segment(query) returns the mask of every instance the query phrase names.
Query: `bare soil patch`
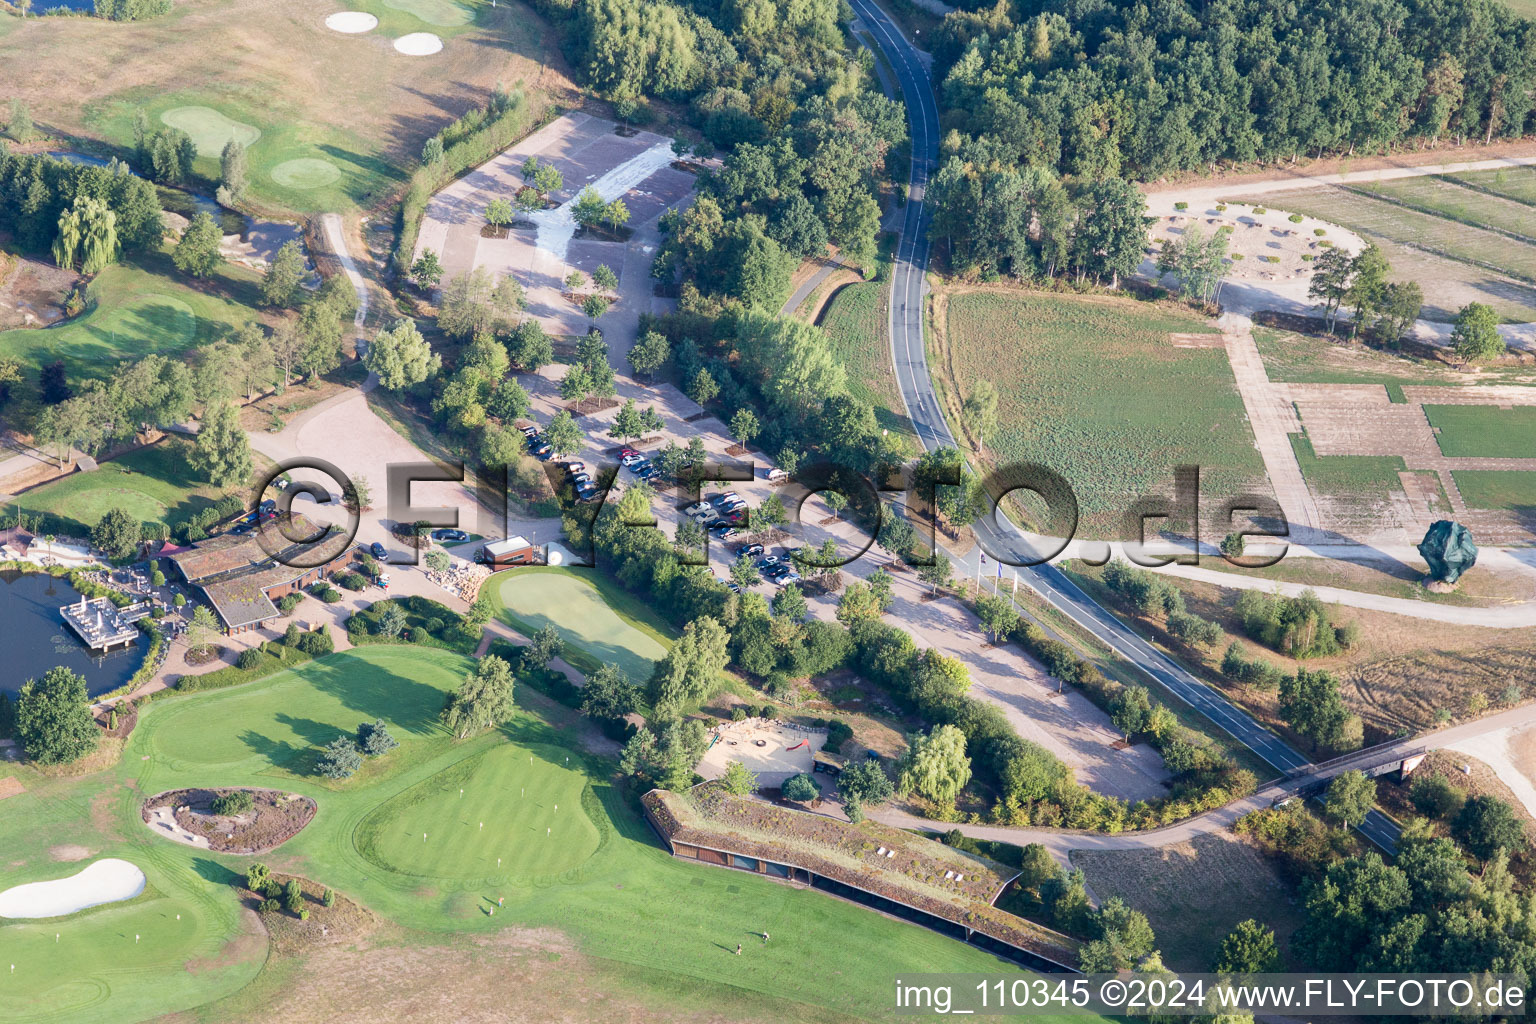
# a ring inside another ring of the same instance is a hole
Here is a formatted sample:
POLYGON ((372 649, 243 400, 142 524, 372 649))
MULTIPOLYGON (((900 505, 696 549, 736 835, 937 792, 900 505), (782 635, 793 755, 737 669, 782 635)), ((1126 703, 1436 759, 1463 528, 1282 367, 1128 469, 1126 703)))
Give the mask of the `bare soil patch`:
POLYGON ((29 326, 40 327, 59 322, 67 317, 64 305, 78 274, 41 261, 0 252, 0 330, 29 326))
POLYGON ((63 844, 50 847, 48 852, 52 859, 62 862, 76 862, 86 859, 95 853, 92 849, 81 845, 73 844, 63 844))
POLYGON ((13 775, 0 779, 0 800, 19 795, 25 792, 25 788, 13 775))
POLYGON ((145 801, 140 814, 147 823, 157 808, 172 808, 177 825, 189 832, 207 839, 211 850, 218 852, 246 855, 266 852, 282 844, 302 830, 316 814, 316 802, 306 797, 273 790, 240 788, 236 789, 184 789, 161 793, 145 801), (212 813, 214 798, 239 790, 249 792, 255 801, 252 810, 238 816, 223 816, 212 813))

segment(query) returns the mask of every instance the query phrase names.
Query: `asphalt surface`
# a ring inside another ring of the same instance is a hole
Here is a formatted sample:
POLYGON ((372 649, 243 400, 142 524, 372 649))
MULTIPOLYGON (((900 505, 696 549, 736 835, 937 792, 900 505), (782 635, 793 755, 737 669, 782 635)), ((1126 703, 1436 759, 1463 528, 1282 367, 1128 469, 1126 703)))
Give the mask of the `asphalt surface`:
MULTIPOLYGON (((937 162, 939 131, 938 111, 930 76, 918 53, 885 12, 869 0, 850 0, 853 10, 868 27, 895 72, 907 110, 912 144, 911 177, 901 236, 894 255, 889 323, 894 371, 909 420, 925 449, 956 445, 931 384, 923 336, 925 276, 929 256, 928 227, 930 216, 924 201, 926 183, 937 162)), ((1043 564, 1002 570, 1011 585, 1012 573, 1142 672, 1159 682, 1255 753, 1284 776, 1299 774, 1310 764, 1308 759, 1151 645, 1080 590, 1055 567, 1043 564)), ((955 562, 958 575, 996 574, 995 559, 1018 563, 1034 559, 1034 550, 1020 529, 1000 514, 972 524, 980 549, 955 562)), ((1401 828, 1377 810, 1360 827, 1363 836, 1392 853, 1401 828)))

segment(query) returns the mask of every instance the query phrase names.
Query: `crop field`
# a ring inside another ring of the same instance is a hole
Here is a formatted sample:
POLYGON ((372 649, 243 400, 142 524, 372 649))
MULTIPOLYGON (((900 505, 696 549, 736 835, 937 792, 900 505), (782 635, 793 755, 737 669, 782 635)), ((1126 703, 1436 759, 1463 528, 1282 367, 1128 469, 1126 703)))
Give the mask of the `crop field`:
POLYGON ((1200 466, 1202 497, 1212 501, 1268 486, 1224 350, 1173 348, 1168 334, 1210 332, 1204 320, 1180 310, 1114 297, 1080 297, 995 291, 953 293, 947 300, 947 317, 938 316, 946 339, 945 363, 949 380, 962 386, 980 378, 995 381, 1000 395, 999 429, 986 445, 996 463, 1035 462, 1061 473, 1075 490, 1081 509, 1080 536, 1119 537, 1126 504, 1139 497, 1171 492, 1174 466, 1192 464, 1200 466))
POLYGON ((349 7, 376 15, 380 24, 371 32, 349 36, 326 28, 323 19, 335 8, 318 8, 305 0, 180 0, 170 15, 138 23, 110 23, 91 18, 35 18, 22 22, 0 14, 8 46, 23 47, 29 59, 7 67, 7 94, 26 100, 39 124, 101 152, 123 154, 132 147, 134 116, 142 108, 155 126, 168 121, 191 131, 200 148, 195 172, 211 181, 216 177, 218 148, 231 135, 249 140, 250 200, 258 207, 282 212, 347 211, 380 202, 416 164, 425 139, 472 106, 482 105, 496 83, 521 84, 532 102, 573 95, 553 34, 540 17, 515 0, 360 0, 349 7), (441 53, 409 57, 393 50, 395 38, 428 31, 444 40, 441 53))
POLYGON ((191 443, 170 437, 151 447, 140 449, 104 463, 95 472, 74 474, 17 496, 9 503, 32 513, 50 513, 77 524, 82 536, 111 508, 122 508, 140 522, 177 522, 211 505, 223 492, 195 475, 187 462, 191 443))
MULTIPOLYGON (((1507 321, 1522 322, 1536 320, 1536 246, 1442 216, 1423 213, 1366 193, 1333 188, 1321 188, 1272 193, 1250 199, 1274 209, 1295 211, 1349 228, 1380 247, 1392 265, 1394 279, 1417 281, 1425 292, 1423 318, 1448 322, 1469 300, 1490 303, 1507 321)), ((1468 192, 1460 207, 1477 211, 1477 224, 1495 224, 1507 201, 1468 192)))
POLYGON ((582 669, 581 653, 587 654, 592 671, 600 663, 616 663, 634 683, 642 684, 649 680, 655 662, 664 657, 671 644, 669 628, 638 601, 592 570, 583 571, 539 567, 509 570, 493 577, 489 591, 505 622, 527 635, 551 623, 558 629, 567 644, 576 648, 571 663, 582 669))
POLYGON ((1452 474, 1458 489, 1469 506, 1476 508, 1515 511, 1529 513, 1536 509, 1536 473, 1513 471, 1487 470, 1454 470, 1452 474))
POLYGON ((253 271, 225 263, 206 289, 193 289, 174 276, 168 261, 155 257, 143 264, 115 264, 100 272, 89 289, 96 307, 76 318, 49 328, 23 328, 0 333, 0 357, 16 359, 32 372, 56 360, 65 360, 72 383, 84 378, 108 376, 120 361, 136 359, 155 351, 169 356, 218 339, 253 318, 258 278, 253 271))
MULTIPOLYGON (((1382 384, 1393 402, 1405 401, 1402 385, 1465 385, 1469 375, 1446 360, 1424 351, 1389 352, 1341 340, 1259 326, 1253 333, 1270 381, 1292 383, 1382 384)), ((1476 384, 1532 383, 1530 367, 1511 365, 1481 367, 1476 384)))
MULTIPOLYGON (((1446 176, 1454 180, 1475 188, 1490 191, 1519 202, 1536 203, 1536 167, 1512 167, 1507 169, 1467 172, 1446 176)), ((1536 0, 1518 0, 1531 8, 1532 15, 1536 15, 1536 0)))
POLYGON ((1297 460, 1310 490, 1316 495, 1346 500, 1363 496, 1384 496, 1393 491, 1401 490, 1401 483, 1397 474, 1407 468, 1400 456, 1316 455, 1311 442, 1303 434, 1290 437, 1297 460))
POLYGON ((1480 457, 1527 458, 1536 457, 1536 407, 1523 406, 1507 409, 1483 405, 1424 405, 1423 409, 1431 425, 1438 429, 1437 440, 1442 453, 1448 457, 1480 457))
MULTIPOLYGON (((150 882, 146 895, 131 902, 40 923, 0 922, 0 959, 19 968, 0 977, 7 1020, 85 1019, 110 1024, 211 1004, 230 1011, 219 1019, 271 1020, 264 1006, 306 991, 324 1003, 336 992, 311 989, 279 941, 268 961, 268 932, 276 939, 293 919, 285 916, 266 929, 240 908, 233 887, 253 858, 220 857, 158 837, 138 820, 145 794, 200 785, 269 785, 280 775, 284 788, 315 799, 321 810, 305 829, 263 859, 274 872, 300 874, 364 906, 390 928, 383 946, 340 941, 310 951, 337 991, 358 992, 326 954, 373 965, 382 1004, 396 998, 397 978, 419 956, 447 965, 446 948, 474 949, 470 964, 526 947, 536 977, 557 958, 567 971, 592 963, 617 986, 611 997, 670 1008, 674 990, 689 1009, 746 1003, 753 1019, 825 1021, 885 1004, 892 974, 909 971, 981 972, 1003 966, 978 949, 835 899, 742 873, 674 860, 661 849, 629 796, 613 788, 611 762, 592 758, 572 741, 587 725, 558 706, 542 717, 523 707, 505 727, 457 742, 435 722, 444 695, 469 668, 469 660, 444 651, 401 645, 344 651, 236 689, 180 696, 147 706, 116 765, 80 778, 50 778, 16 765, 23 792, 6 800, 0 826, 8 883, 60 878, 79 869, 66 861, 114 855, 142 867, 150 882), (378 717, 402 743, 344 783, 294 769, 305 760, 295 753, 378 717), (558 857, 544 836, 501 835, 511 849, 499 871, 478 844, 480 814, 489 834, 499 813, 510 829, 560 828, 558 857), (827 984, 826 950, 858 951, 827 984), (546 807, 529 814, 509 809, 521 791, 546 807), (416 834, 413 845, 388 833, 408 828, 416 834)), ((318 1021, 313 1005, 296 1007, 283 1021, 318 1021)))
POLYGON ((1536 207, 1520 202, 1461 187, 1449 177, 1422 176, 1418 177, 1352 185, 1351 190, 1363 192, 1456 222, 1521 235, 1536 240, 1536 207))
POLYGON ((886 322, 886 284, 879 282, 858 282, 843 287, 831 299, 820 321, 835 354, 847 369, 850 392, 873 407, 880 427, 906 439, 909 448, 916 449, 916 439, 905 413, 892 366, 886 322))
POLYGON ((1167 966, 1188 971, 1209 971, 1222 940, 1239 922, 1253 917, 1274 928, 1283 955, 1289 935, 1301 924, 1298 893, 1273 863, 1251 845, 1216 833, 1160 849, 1125 851, 1073 851, 1071 861, 1084 872, 1089 887, 1101 901, 1115 895, 1148 916, 1167 966))

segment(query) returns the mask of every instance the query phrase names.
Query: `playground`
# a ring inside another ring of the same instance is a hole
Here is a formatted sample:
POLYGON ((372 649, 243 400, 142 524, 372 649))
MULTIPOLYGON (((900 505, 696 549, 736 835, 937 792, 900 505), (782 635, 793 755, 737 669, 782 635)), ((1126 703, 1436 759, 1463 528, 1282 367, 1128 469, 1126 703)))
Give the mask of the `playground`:
POLYGON ((729 763, 737 760, 757 776, 760 785, 771 786, 780 784, 794 774, 812 772, 814 765, 814 753, 826 741, 827 731, 805 729, 765 719, 753 718, 739 722, 723 724, 717 728, 709 749, 696 769, 707 780, 723 776, 729 763))
POLYGON ((502 620, 527 636, 547 625, 554 625, 568 645, 578 649, 567 653, 567 660, 590 675, 600 663, 614 663, 635 683, 642 685, 649 679, 656 661, 664 657, 670 645, 669 627, 646 608, 593 570, 532 567, 508 570, 493 576, 488 590, 502 620))

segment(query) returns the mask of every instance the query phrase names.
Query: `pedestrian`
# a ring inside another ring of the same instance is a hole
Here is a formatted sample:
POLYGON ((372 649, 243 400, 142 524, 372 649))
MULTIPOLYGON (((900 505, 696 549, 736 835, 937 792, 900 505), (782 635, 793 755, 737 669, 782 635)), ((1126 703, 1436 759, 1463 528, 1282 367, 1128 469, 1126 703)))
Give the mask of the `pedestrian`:
POLYGON ((765 931, 762 936, 764 945, 766 945, 769 939, 769 934, 765 931))
POLYGON ((738 943, 735 952, 737 956, 741 955, 742 951, 742 947, 740 943, 738 943))

